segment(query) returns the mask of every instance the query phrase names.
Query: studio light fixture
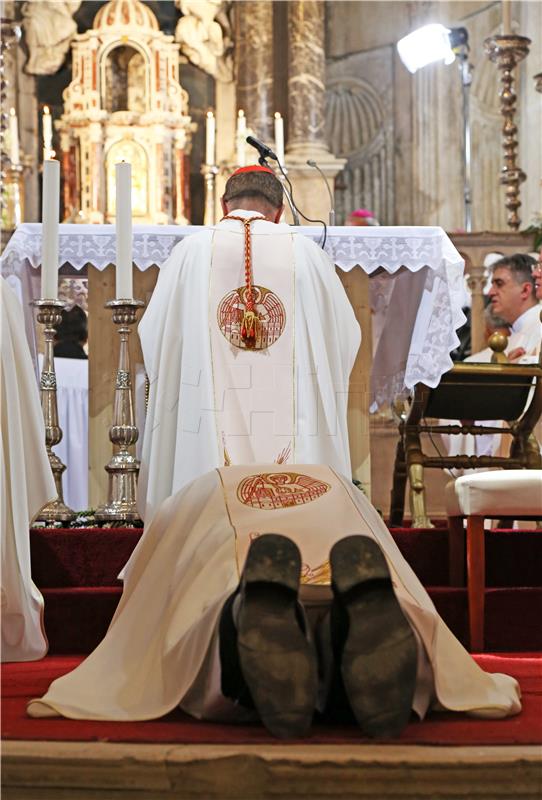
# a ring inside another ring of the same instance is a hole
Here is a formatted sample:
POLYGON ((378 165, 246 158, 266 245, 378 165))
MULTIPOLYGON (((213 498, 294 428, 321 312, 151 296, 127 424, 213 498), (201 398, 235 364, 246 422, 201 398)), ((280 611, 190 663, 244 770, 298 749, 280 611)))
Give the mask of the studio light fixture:
POLYGON ((463 124, 463 140, 462 145, 463 161, 464 227, 467 232, 472 231, 471 162, 471 147, 469 105, 469 94, 472 81, 472 66, 469 62, 468 32, 465 27, 449 28, 441 24, 427 24, 399 40, 397 49, 402 62, 411 73, 432 63, 443 61, 445 65, 451 65, 457 58, 462 90, 463 124))

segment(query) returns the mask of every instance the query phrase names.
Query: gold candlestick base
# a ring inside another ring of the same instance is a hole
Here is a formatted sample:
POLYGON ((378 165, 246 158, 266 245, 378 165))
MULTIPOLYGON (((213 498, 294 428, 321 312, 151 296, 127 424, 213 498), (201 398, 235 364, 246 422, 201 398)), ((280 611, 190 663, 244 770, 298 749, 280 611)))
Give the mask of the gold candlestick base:
POLYGON ((63 500, 62 475, 66 468, 59 457, 50 449, 62 440, 63 433, 58 420, 56 375, 54 365, 53 343, 56 332, 54 326, 61 322, 61 311, 67 303, 54 299, 38 299, 30 302, 37 310, 37 321, 44 325, 45 349, 40 381, 41 404, 44 418, 46 448, 57 491, 57 499, 45 505, 40 511, 35 520, 47 522, 65 522, 73 520, 78 515, 66 505, 63 500))
POLYGON ((487 38, 484 42, 485 52, 501 71, 501 80, 502 88, 499 94, 501 102, 501 115, 505 118, 502 129, 503 139, 504 162, 501 171, 500 183, 506 186, 505 199, 505 205, 508 210, 507 221, 508 226, 514 230, 518 230, 521 222, 517 212, 521 204, 519 199, 520 185, 526 178, 525 173, 516 165, 517 129, 514 119, 516 111, 516 94, 514 88, 514 76, 513 72, 517 64, 527 56, 531 40, 526 37, 511 34, 487 38))
POLYGON ((138 309, 144 307, 144 302, 132 299, 117 299, 106 303, 104 307, 111 308, 113 321, 118 327, 120 339, 119 365, 117 370, 114 403, 113 420, 109 435, 114 448, 113 456, 105 468, 109 475, 108 486, 108 501, 97 509, 95 517, 98 521, 110 521, 131 522, 140 520, 136 505, 136 491, 139 462, 129 450, 138 440, 138 430, 135 424, 128 345, 128 338, 131 332, 130 326, 135 323, 138 309))

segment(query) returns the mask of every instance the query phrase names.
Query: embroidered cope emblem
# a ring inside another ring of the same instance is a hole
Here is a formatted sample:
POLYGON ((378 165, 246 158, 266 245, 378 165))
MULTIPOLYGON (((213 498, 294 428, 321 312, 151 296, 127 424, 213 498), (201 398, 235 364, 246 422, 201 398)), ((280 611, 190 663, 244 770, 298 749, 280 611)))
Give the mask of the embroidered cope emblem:
POLYGON ((253 285, 252 290, 257 321, 254 344, 248 344, 243 338, 241 330, 246 309, 247 286, 243 286, 230 292, 220 301, 217 311, 217 320, 219 328, 226 339, 233 345, 241 349, 264 350, 276 342, 283 332, 286 322, 286 312, 283 304, 279 297, 270 290, 258 285, 253 285))
POLYGON ((248 476, 241 481, 237 489, 237 497, 240 502, 255 509, 269 510, 300 506, 316 500, 330 490, 331 486, 325 482, 300 473, 290 472, 282 472, 278 473, 265 473, 248 476))

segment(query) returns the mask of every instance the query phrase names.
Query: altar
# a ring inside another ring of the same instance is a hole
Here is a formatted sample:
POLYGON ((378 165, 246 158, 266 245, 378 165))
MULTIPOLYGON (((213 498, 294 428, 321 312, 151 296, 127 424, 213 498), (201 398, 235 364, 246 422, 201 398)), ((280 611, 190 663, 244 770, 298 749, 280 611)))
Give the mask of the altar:
MULTIPOLYGON (((369 432, 369 411, 390 402, 399 395, 406 394, 420 381, 433 388, 452 365, 450 353, 458 344, 456 330, 464 321, 462 310, 464 261, 445 232, 439 227, 329 227, 324 248, 336 265, 363 331, 363 341, 350 381, 349 410, 350 444, 354 475, 370 491, 369 432)), ((68 265, 77 270, 87 269, 89 314, 89 499, 92 507, 105 498, 107 477, 104 468, 112 451, 107 432, 111 423, 114 385, 118 347, 109 311, 103 305, 114 296, 115 226, 62 224, 59 233, 60 266, 68 265)), ((41 224, 24 223, 16 229, 1 258, 2 274, 17 292, 25 308, 27 333, 31 347, 36 352, 36 331, 28 303, 40 293, 41 224)), ((135 298, 149 301, 160 268, 175 245, 186 236, 199 230, 199 226, 135 226, 133 239, 134 291, 135 298)), ((133 335, 131 345, 132 368, 141 372, 142 358, 137 337, 133 335)), ((303 226, 295 230, 320 244, 323 237, 323 228, 303 226)), ((138 408, 138 419, 144 419, 144 412, 138 408)))

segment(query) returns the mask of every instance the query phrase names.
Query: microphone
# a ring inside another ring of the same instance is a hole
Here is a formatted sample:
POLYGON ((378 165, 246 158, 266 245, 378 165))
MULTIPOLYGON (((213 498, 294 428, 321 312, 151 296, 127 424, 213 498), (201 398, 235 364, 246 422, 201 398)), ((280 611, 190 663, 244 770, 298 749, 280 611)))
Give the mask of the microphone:
POLYGON ((251 135, 246 137, 246 142, 253 147, 258 151, 260 155, 260 159, 264 160, 268 157, 278 162, 278 156, 265 144, 251 135))
POLYGON ((316 169, 320 174, 325 183, 329 196, 330 201, 329 222, 330 227, 335 225, 335 218, 334 199, 328 182, 322 170, 314 160, 310 159, 306 161, 307 165, 316 169))

